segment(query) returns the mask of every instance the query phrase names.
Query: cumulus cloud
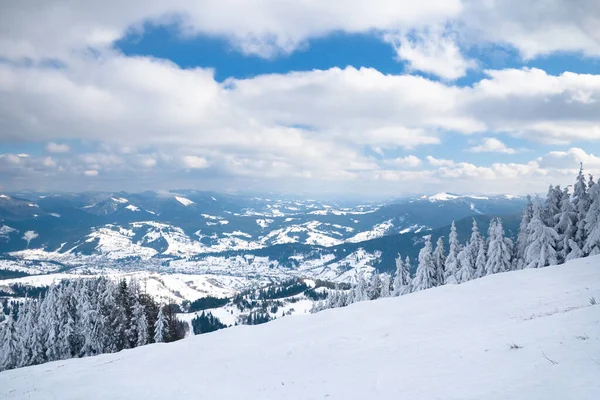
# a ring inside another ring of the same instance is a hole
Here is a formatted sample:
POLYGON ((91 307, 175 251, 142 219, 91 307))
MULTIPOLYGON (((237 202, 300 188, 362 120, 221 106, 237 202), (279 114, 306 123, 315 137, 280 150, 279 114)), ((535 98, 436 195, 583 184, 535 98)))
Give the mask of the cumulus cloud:
POLYGON ((438 27, 433 27, 420 30, 413 30, 408 32, 396 33, 389 33, 384 36, 385 40, 393 45, 399 59, 407 62, 409 71, 419 71, 435 75, 447 80, 455 80, 466 75, 468 69, 472 69, 476 67, 476 62, 465 58, 456 42, 456 37, 450 32, 444 32, 442 28, 438 27))
POLYGON ((66 144, 62 144, 51 142, 49 142, 46 146, 46 151, 47 151, 51 153, 66 153, 70 151, 70 147, 66 144))
POLYGON ((186 155, 182 157, 182 160, 183 164, 186 168, 197 169, 202 169, 208 167, 209 164, 207 160, 203 157, 186 155))
POLYGON ((413 155, 409 155, 409 156, 386 160, 385 163, 388 165, 398 167, 405 167, 412 168, 420 166, 422 162, 419 158, 413 155))
POLYGON ((499 140, 495 138, 485 138, 480 145, 474 146, 468 149, 469 152, 478 153, 501 153, 512 154, 517 153, 515 149, 507 147, 504 143, 499 140))

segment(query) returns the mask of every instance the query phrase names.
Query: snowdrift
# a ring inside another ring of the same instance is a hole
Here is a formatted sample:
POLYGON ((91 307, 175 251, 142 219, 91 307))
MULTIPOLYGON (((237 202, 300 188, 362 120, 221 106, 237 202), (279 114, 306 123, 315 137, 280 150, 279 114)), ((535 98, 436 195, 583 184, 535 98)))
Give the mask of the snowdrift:
POLYGON ((408 399, 528 399, 562 399, 595 400, 600 398, 600 257, 590 257, 555 267, 498 274, 459 285, 445 286, 401 297, 354 304, 348 308, 328 310, 315 315, 286 317, 264 325, 237 327, 187 339, 171 344, 158 344, 91 358, 62 361, 0 373, 0 399, 164 399, 192 398, 203 399, 370 399, 385 398, 408 399), (599 304, 591 305, 593 296, 599 304))

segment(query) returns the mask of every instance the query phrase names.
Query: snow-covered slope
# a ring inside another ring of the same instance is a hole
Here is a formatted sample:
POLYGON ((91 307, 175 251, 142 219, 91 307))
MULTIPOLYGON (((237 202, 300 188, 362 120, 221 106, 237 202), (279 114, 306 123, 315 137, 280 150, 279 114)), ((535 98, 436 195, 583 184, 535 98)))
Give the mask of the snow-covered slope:
POLYGON ((591 305, 590 297, 600 300, 600 257, 591 257, 555 267, 498 274, 459 285, 449 285, 401 297, 358 303, 343 309, 328 310, 314 315, 287 317, 259 326, 240 326, 167 344, 158 344, 91 358, 62 361, 0 373, 0 397, 10 399, 154 399, 181 398, 234 399, 366 399, 387 398, 410 399, 477 399, 494 400, 517 399, 563 399, 594 400, 600 397, 600 305, 591 305))

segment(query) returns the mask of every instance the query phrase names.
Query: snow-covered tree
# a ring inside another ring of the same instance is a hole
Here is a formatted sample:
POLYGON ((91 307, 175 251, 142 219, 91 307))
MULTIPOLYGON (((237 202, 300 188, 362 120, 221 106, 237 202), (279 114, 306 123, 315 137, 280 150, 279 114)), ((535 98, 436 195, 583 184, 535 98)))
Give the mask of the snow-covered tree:
POLYGON ((562 193, 560 186, 553 187, 555 186, 550 185, 544 205, 543 214, 543 219, 547 226, 553 227, 556 225, 558 216, 561 212, 563 191, 562 193))
POLYGON ((451 231, 449 237, 449 253, 446 259, 445 264, 445 269, 444 282, 447 284, 454 284, 458 283, 456 276, 457 272, 459 268, 458 259, 458 255, 461 249, 456 228, 455 222, 453 220, 451 227, 451 231))
POLYGON ((591 187, 588 192, 591 204, 585 218, 585 224, 586 238, 584 246, 582 250, 587 255, 596 255, 600 254, 600 185, 596 184, 595 185, 591 179, 591 187))
POLYGON ((382 284, 380 275, 376 272, 375 271, 372 276, 369 284, 367 290, 367 295, 370 300, 378 299, 381 295, 381 288, 382 284))
POLYGON ((459 268, 457 272, 456 277, 458 283, 463 283, 473 279, 474 277, 474 271, 473 267, 474 263, 471 257, 471 252, 469 246, 462 249, 459 253, 458 258, 458 262, 459 268))
POLYGON ((382 273, 381 276, 381 288, 380 297, 383 298, 390 297, 390 292, 391 278, 389 274, 387 273, 382 273))
POLYGON ((154 328, 155 326, 154 343, 161 343, 165 342, 166 338, 167 326, 167 321, 165 315, 163 311, 163 307, 160 307, 159 312, 157 316, 156 322, 154 328))
POLYGON ((570 241, 575 239, 576 229, 576 221, 577 215, 572 203, 570 194, 568 188, 565 188, 562 193, 561 206, 560 214, 558 214, 555 229, 559 237, 557 244, 557 252, 559 261, 564 261, 570 253, 571 249, 570 241))
POLYGON ((528 228, 530 234, 529 239, 529 243, 526 249, 525 256, 525 263, 527 268, 539 268, 552 265, 556 265, 558 261, 556 250, 556 243, 559 239, 557 234, 553 227, 546 226, 543 220, 542 209, 541 203, 538 198, 534 203, 533 216, 528 228))
POLYGON ((479 245, 479 247, 475 263, 475 269, 474 278, 481 278, 487 274, 486 266, 487 262, 487 256, 486 245, 485 240, 481 239, 479 245))
POLYGON ((585 219, 590 205, 585 178, 583 171, 583 165, 581 165, 580 171, 574 186, 573 199, 573 204, 576 214, 576 231, 574 239, 579 248, 583 249, 586 239, 585 219))
POLYGON ((412 290, 417 291, 424 290, 436 286, 436 271, 433 258, 433 251, 431 241, 431 237, 427 235, 424 246, 419 253, 419 264, 414 278, 412 284, 412 290))
POLYGON ((527 204, 522 213, 522 218, 520 223, 516 246, 514 268, 516 269, 520 269, 524 268, 525 264, 525 251, 527 247, 529 238, 529 234, 528 230, 529 224, 533 215, 533 205, 530 196, 527 196, 527 204))
POLYGON ((18 344, 19 340, 17 336, 14 319, 10 316, 9 316, 4 328, 2 330, 2 336, 0 344, 0 370, 3 370, 15 368, 18 364, 19 352, 18 344))
POLYGON ((398 296, 406 294, 410 292, 411 279, 410 274, 410 261, 408 256, 404 262, 400 254, 396 260, 396 272, 393 283, 393 295, 398 296))
POLYGON ((445 263, 446 257, 444 245, 443 237, 439 237, 437 241, 435 249, 433 255, 434 263, 436 271, 436 275, 437 285, 443 285, 445 282, 445 263))
POLYGON ((506 239, 501 219, 497 218, 491 222, 488 232, 488 248, 486 268, 486 274, 489 275, 509 271, 511 267, 512 251, 510 239, 506 239))

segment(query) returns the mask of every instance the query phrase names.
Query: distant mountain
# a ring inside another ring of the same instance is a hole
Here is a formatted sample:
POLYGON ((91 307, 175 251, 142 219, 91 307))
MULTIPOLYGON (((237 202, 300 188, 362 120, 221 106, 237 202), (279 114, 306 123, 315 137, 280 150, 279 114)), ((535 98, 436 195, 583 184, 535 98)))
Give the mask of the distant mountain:
POLYGON ((6 258, 53 263, 46 268, 77 268, 104 265, 156 269, 164 268, 176 271, 234 271, 237 265, 251 265, 254 272, 276 267, 310 270, 320 269, 331 278, 353 268, 373 267, 385 270, 390 269, 398 252, 414 257, 424 234, 432 234, 435 238, 447 234, 448 226, 453 220, 457 220, 461 236, 469 235, 471 219, 475 217, 486 231, 491 216, 503 216, 507 230, 515 230, 525 199, 514 196, 470 196, 445 193, 402 199, 382 204, 300 200, 278 197, 256 197, 181 190, 174 192, 113 193, 99 192, 69 193, 45 193, 25 192, 0 195, 0 253, 6 258))

